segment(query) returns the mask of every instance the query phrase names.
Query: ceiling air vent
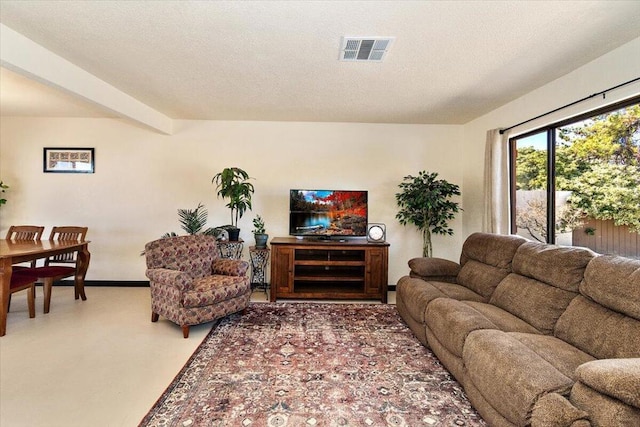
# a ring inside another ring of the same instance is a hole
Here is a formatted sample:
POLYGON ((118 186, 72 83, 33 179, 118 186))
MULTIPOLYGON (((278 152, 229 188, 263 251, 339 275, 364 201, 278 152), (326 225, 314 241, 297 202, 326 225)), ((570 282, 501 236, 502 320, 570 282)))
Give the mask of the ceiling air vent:
POLYGON ((394 38, 390 37, 343 37, 340 52, 340 61, 359 61, 378 62, 382 61, 386 53, 387 53, 394 38))

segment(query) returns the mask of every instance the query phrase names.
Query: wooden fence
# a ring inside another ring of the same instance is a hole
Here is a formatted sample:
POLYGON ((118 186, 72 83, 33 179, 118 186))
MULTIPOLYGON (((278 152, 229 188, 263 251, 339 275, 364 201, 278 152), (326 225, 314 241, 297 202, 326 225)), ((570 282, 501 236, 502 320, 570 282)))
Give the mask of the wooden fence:
POLYGON ((640 259, 640 235, 634 232, 630 232, 627 226, 615 226, 612 220, 604 220, 587 219, 581 227, 574 229, 572 234, 573 246, 580 246, 589 248, 598 253, 603 254, 614 254, 636 259, 640 259))

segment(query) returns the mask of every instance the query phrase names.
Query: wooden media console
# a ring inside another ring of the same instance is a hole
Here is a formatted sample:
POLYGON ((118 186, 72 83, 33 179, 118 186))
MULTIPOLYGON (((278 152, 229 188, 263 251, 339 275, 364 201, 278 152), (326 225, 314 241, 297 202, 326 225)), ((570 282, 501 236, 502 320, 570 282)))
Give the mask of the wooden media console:
POLYGON ((383 303, 387 303, 388 273, 388 243, 369 243, 364 240, 348 240, 344 241, 286 238, 274 238, 271 242, 271 292, 270 299, 273 303, 278 298, 315 299, 380 299, 383 303))

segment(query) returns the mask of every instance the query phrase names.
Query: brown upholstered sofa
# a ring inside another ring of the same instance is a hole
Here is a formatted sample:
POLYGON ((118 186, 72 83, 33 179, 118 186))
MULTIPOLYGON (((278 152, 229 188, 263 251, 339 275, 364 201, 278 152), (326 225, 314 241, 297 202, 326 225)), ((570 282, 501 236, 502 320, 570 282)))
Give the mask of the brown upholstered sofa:
POLYGON ((462 385, 471 402, 485 420, 492 426, 640 426, 640 261, 614 256, 598 256, 587 249, 557 246, 527 241, 518 237, 475 233, 464 242, 460 263, 434 258, 417 258, 409 261, 410 274, 398 280, 396 297, 398 311, 421 342, 431 349, 462 385))

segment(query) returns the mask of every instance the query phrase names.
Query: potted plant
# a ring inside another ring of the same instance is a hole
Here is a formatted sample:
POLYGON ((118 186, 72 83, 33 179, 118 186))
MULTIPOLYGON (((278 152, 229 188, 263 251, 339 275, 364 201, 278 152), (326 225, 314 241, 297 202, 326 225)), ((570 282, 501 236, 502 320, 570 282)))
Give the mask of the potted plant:
POLYGON ((266 244, 269 236, 265 231, 265 225, 264 221, 260 215, 257 215, 253 220, 253 224, 254 228, 253 232, 256 243, 256 248, 261 249, 266 248, 266 244))
MULTIPOLYGON (((3 183, 5 182, 1 181, 0 182, 0 192, 4 193, 6 188, 7 189, 10 187, 7 185, 3 183)), ((2 205, 6 203, 8 201, 4 198, 0 198, 0 205, 2 205)))
POLYGON ((452 235, 453 231, 448 225, 448 221, 454 218, 456 213, 460 210, 458 203, 450 200, 452 196, 461 194, 458 186, 441 179, 437 179, 437 173, 428 173, 422 170, 418 176, 406 176, 400 186, 401 192, 396 194, 396 200, 400 209, 396 217, 402 225, 412 224, 422 231, 423 239, 423 257, 432 257, 431 233, 452 235))
POLYGON ((223 171, 218 173, 213 177, 212 182, 216 184, 217 188, 217 196, 230 201, 225 205, 230 208, 231 218, 231 223, 229 227, 226 227, 229 237, 229 241, 238 241, 240 230, 237 226, 239 220, 243 215, 247 209, 251 211, 251 197, 254 192, 254 188, 253 184, 249 182, 250 178, 247 172, 237 167, 224 168, 223 171))
MULTIPOLYGON (((208 215, 208 211, 200 202, 195 209, 177 209, 180 224, 182 229, 189 235, 195 235, 199 234, 210 235, 218 238, 222 231, 221 227, 209 227, 205 229, 208 215)), ((174 237, 179 235, 174 232, 168 232, 161 237, 174 237)))

